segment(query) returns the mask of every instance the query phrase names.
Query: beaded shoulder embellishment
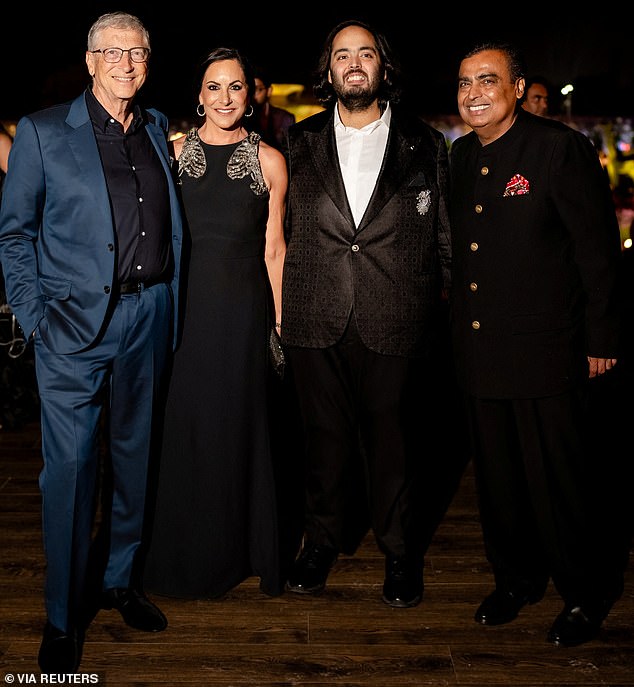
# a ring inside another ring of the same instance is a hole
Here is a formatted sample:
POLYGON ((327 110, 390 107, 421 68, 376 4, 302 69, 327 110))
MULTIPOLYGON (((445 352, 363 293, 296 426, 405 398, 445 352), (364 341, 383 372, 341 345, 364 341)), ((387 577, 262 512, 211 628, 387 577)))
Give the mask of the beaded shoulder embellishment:
POLYGON ((201 145, 197 127, 194 127, 188 131, 178 161, 178 176, 181 177, 184 171, 187 175, 193 178, 199 178, 203 176, 206 170, 206 161, 204 151, 201 145))
POLYGON ((236 149, 227 163, 227 173, 230 179, 240 179, 250 174, 252 181, 249 187, 255 195, 264 195, 268 191, 262 174, 258 157, 258 147, 261 136, 255 132, 251 132, 236 149))

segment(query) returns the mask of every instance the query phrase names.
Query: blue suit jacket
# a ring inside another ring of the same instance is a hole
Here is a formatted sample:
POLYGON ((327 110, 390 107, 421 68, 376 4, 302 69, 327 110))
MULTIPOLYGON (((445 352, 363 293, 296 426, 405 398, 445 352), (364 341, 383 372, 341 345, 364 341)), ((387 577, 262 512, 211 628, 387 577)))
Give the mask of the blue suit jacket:
MULTIPOLYGON (((22 118, 19 122, 10 156, 9 171, 6 177, 0 214, 0 257, 6 284, 7 300, 27 336, 33 332, 45 314, 47 326, 41 330, 44 341, 52 350, 64 354, 83 350, 93 342, 99 333, 116 290, 113 285, 117 272, 115 232, 108 193, 97 144, 83 94, 74 101, 52 107, 22 118)), ((166 142, 167 118, 157 110, 149 110, 146 129, 163 165, 169 186, 174 264, 172 286, 174 297, 174 323, 178 322, 178 289, 182 240, 182 223, 180 207, 170 168, 171 162, 166 142)))

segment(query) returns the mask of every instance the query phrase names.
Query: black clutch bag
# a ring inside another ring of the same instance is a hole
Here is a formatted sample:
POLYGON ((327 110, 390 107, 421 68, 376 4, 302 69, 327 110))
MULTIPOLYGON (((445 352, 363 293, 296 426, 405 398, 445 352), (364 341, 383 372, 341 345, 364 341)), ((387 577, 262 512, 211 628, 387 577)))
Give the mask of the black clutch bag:
POLYGON ((271 329, 269 341, 269 351, 271 363, 276 374, 281 378, 283 378, 285 370, 286 360, 280 337, 274 325, 271 329))

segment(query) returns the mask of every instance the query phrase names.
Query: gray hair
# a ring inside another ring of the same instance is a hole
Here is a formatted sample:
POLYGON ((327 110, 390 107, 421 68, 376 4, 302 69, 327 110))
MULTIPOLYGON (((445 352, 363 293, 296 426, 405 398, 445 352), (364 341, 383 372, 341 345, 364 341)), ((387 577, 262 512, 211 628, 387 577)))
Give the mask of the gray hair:
POLYGON ((137 31, 142 34, 146 45, 141 47, 145 47, 150 48, 149 32, 139 18, 134 15, 124 12, 114 12, 101 15, 93 24, 89 30, 87 42, 87 51, 98 49, 98 37, 99 33, 106 29, 111 28, 137 31))

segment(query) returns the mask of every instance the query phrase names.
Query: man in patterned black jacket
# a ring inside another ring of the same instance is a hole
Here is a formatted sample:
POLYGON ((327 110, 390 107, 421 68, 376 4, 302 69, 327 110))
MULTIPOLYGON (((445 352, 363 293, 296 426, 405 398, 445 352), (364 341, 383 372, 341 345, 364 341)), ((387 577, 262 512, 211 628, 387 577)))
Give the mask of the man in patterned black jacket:
POLYGON ((366 490, 372 528, 387 565, 382 599, 394 608, 418 605, 423 589, 424 524, 418 516, 414 476, 424 456, 425 432, 420 400, 433 394, 428 378, 441 327, 442 291, 449 286, 450 238, 446 204, 447 146, 442 134, 399 107, 398 71, 385 37, 361 22, 350 21, 337 25, 328 36, 319 66, 315 94, 326 109, 289 129, 289 185, 287 223, 288 244, 283 281, 282 338, 288 350, 304 422, 306 442, 306 512, 304 546, 289 577, 287 589, 300 593, 321 592, 338 553, 346 550, 346 516, 349 480, 366 490), (363 457, 364 467, 354 466, 357 454, 363 457))

